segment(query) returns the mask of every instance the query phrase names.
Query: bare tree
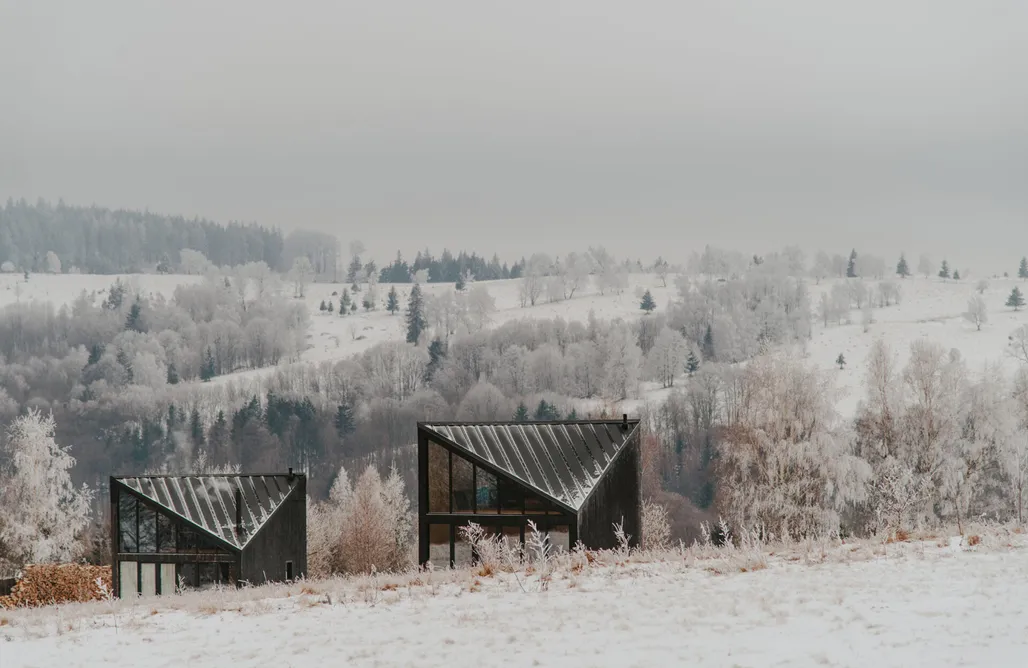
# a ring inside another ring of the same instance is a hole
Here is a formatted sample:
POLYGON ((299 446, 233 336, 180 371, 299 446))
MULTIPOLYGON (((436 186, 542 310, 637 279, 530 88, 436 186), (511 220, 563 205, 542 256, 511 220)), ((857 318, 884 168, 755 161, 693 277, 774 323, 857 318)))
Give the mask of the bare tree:
POLYGON ((987 307, 984 299, 980 295, 976 295, 969 298, 967 309, 963 314, 965 320, 976 326, 977 331, 980 331, 983 324, 987 323, 988 319, 987 307))
POLYGON ((314 268, 309 259, 305 256, 299 256, 294 260, 290 275, 294 285, 294 297, 302 299, 305 295, 305 291, 314 276, 314 268))

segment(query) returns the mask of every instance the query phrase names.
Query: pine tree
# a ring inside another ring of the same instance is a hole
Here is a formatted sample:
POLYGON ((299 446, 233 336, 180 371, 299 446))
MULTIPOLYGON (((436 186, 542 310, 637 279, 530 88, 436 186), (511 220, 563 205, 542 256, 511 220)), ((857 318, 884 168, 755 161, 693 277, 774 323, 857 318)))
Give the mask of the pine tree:
POLYGON ((941 268, 938 274, 939 277, 945 279, 949 279, 951 276, 948 263, 945 259, 942 262, 941 268))
POLYGON ((541 399, 533 417, 537 421, 551 421, 560 419, 560 414, 557 407, 541 399))
POLYGON ((839 367, 841 371, 845 366, 846 364, 845 356, 841 353, 840 353, 835 362, 839 367))
POLYGON ((216 364, 212 350, 209 346, 205 352, 203 361, 201 365, 200 374, 201 381, 206 382, 215 377, 216 375, 216 364))
POLYGON ((529 421, 529 416, 527 407, 523 401, 519 403, 513 416, 513 420, 516 422, 525 422, 529 421))
POLYGON ((640 308, 648 314, 652 312, 656 308, 656 304, 654 300, 650 291, 647 289, 643 296, 642 300, 640 304, 640 308))
POLYGON ((365 296, 362 300, 362 305, 365 311, 371 311, 374 307, 374 303, 372 299, 369 294, 365 296))
POLYGON ((133 381, 133 371, 131 363, 125 351, 120 349, 116 355, 116 359, 121 366, 125 369, 129 383, 133 381))
POLYGON ((857 276, 856 269, 857 252, 852 248, 847 267, 846 276, 850 278, 854 278, 857 276))
POLYGON ((334 302, 330 300, 327 303, 327 310, 330 314, 334 313, 334 302))
POLYGON ((701 351, 702 353, 703 359, 710 361, 715 360, 715 348, 713 339, 712 328, 710 324, 708 324, 703 338, 701 351))
POLYGON ((400 307, 399 304, 399 297, 395 285, 390 288, 387 298, 387 309, 391 315, 395 315, 398 311, 400 307))
POLYGON ((425 378, 426 382, 431 380, 435 372, 441 364, 447 353, 445 343, 441 340, 435 337, 429 345, 428 351, 429 353, 429 362, 425 370, 425 378))
POLYGON ((1019 288, 1015 286, 1007 300, 1005 305, 1012 308, 1016 311, 1025 305, 1025 299, 1019 288))
POLYGON ((462 272, 458 274, 455 283, 455 290, 461 292, 465 290, 467 286, 464 274, 462 272))
POLYGON ((177 385, 180 381, 180 377, 175 366, 174 362, 169 362, 167 369, 167 383, 171 385, 177 385))
POLYGON ((215 422, 211 427, 208 433, 208 441, 210 449, 213 453, 223 453, 229 444, 229 430, 224 411, 220 409, 215 422))
POLYGON ((199 447, 203 445, 205 438, 202 422, 198 408, 194 407, 190 416, 190 435, 195 447, 199 447))
POLYGON ((327 311, 327 306, 325 300, 321 300, 319 308, 320 311, 323 312, 327 311))
POLYGON ((354 432, 356 428, 352 410, 347 404, 339 404, 335 420, 335 425, 338 435, 342 438, 354 432))
POLYGON ((348 289, 344 288, 342 295, 340 299, 340 305, 339 314, 345 316, 350 312, 350 308, 352 304, 352 300, 348 289))
POLYGON ((93 344, 90 349, 89 359, 88 357, 87 365, 93 365, 99 362, 104 352, 104 346, 101 344, 93 344))
POLYGON ((906 278, 910 276, 910 271, 904 254, 901 253, 901 256, 897 265, 896 273, 902 278, 906 278))
POLYGON ((138 299, 130 306, 130 310, 126 320, 125 329, 140 332, 142 331, 140 319, 141 313, 141 306, 138 299))
POLYGON ((566 418, 566 420, 571 421, 575 421, 579 419, 577 412, 575 408, 572 408, 570 412, 568 414, 566 418))
POLYGON ((954 270, 953 275, 953 280, 960 280, 960 274, 958 270, 954 270))
POLYGON ((416 345, 427 328, 427 324, 424 311, 424 305, 420 285, 415 283, 411 290, 406 318, 407 320, 407 342, 416 345))
POLYGON ((692 375, 699 369, 700 363, 698 358, 693 350, 690 350, 689 354, 686 361, 686 369, 689 375, 692 375))
POLYGON ((363 265, 359 255, 355 255, 349 265, 347 275, 347 281, 352 284, 356 283, 358 275, 361 272, 363 265))
POLYGON ((1028 257, 1022 257, 1019 268, 1018 273, 1018 277, 1022 279, 1028 279, 1028 257))

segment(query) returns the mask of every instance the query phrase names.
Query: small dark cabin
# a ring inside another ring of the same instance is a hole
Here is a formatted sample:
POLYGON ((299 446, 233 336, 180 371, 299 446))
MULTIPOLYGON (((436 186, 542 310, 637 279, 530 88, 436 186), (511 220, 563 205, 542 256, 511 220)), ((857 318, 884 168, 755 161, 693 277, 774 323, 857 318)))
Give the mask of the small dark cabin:
POLYGON ((524 544, 528 520, 533 521, 540 531, 547 533, 554 549, 570 550, 580 541, 588 548, 601 549, 615 547, 614 523, 622 523, 632 545, 638 545, 641 526, 641 467, 638 420, 628 420, 626 415, 620 420, 547 421, 530 422, 418 422, 419 483, 419 563, 432 562, 435 567, 461 566, 473 561, 472 549, 457 530, 471 522, 481 525, 488 533, 524 544))
POLYGON ((223 585, 232 586, 290 580, 306 575, 306 477, 291 470, 286 474, 262 475, 209 475, 114 477, 110 479, 112 550, 114 594, 122 598, 134 594, 146 596, 172 593, 179 587, 186 589, 223 585))

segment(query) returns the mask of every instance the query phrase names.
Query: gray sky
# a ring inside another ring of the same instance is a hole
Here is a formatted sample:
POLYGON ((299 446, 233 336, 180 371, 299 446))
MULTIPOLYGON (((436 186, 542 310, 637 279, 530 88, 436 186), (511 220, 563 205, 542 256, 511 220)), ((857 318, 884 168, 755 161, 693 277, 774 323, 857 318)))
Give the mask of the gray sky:
POLYGON ((0 195, 108 205, 333 231, 344 243, 357 236, 381 259, 425 247, 469 248, 510 259, 541 249, 557 253, 601 243, 619 255, 679 259, 706 243, 752 251, 797 242, 809 249, 929 252, 958 266, 989 272, 1016 268, 1016 258, 1028 251, 1028 2, 724 2, 507 2, 434 0, 430 2, 113 1, 0 0, 0 195))

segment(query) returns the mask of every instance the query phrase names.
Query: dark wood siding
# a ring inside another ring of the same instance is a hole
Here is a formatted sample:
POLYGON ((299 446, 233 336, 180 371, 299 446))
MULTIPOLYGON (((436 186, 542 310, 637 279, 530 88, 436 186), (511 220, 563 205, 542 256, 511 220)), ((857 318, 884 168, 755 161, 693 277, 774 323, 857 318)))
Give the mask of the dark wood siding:
POLYGON ((623 522, 624 530, 630 537, 630 546, 638 546, 640 541, 642 520, 641 493, 641 455, 637 430, 589 495, 579 512, 578 519, 578 537, 588 548, 603 549, 617 547, 613 524, 623 522))
POLYGON ((305 577, 307 573, 306 478, 299 475, 299 482, 286 499, 243 549, 241 557, 240 579, 253 585, 286 580, 286 562, 292 562, 293 578, 305 577))

